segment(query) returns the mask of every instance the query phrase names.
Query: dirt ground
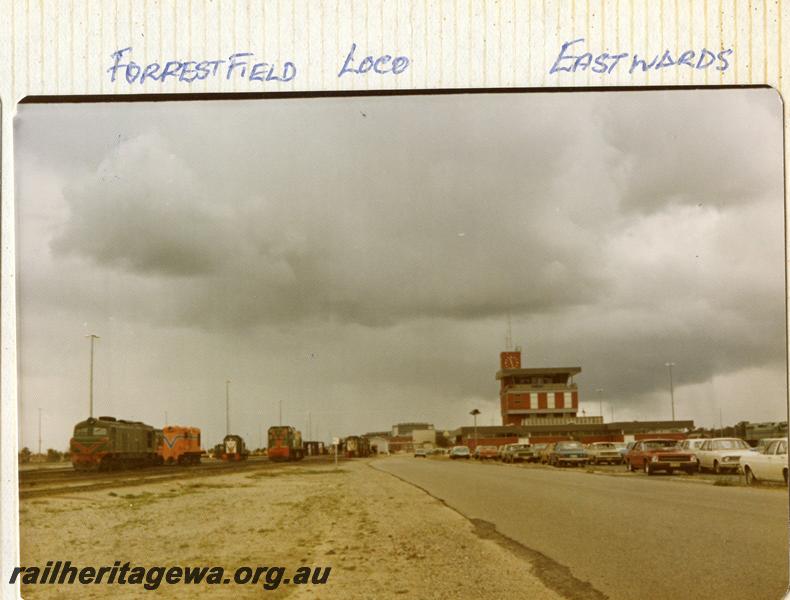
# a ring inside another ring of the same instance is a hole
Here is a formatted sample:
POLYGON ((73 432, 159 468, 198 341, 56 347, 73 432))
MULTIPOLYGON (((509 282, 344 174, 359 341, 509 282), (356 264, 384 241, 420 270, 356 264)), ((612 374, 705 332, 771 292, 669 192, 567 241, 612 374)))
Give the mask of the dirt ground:
POLYGON ((368 461, 358 460, 339 465, 284 465, 275 469, 170 482, 22 501, 20 519, 22 565, 44 566, 47 560, 69 560, 78 567, 112 565, 115 560, 135 566, 223 566, 227 576, 241 566, 285 566, 287 578, 301 566, 332 567, 326 584, 280 585, 276 590, 264 590, 263 579, 256 585, 162 585, 155 591, 147 591, 140 585, 22 585, 23 598, 134 598, 171 597, 355 599, 403 598, 546 599, 562 598, 539 582, 528 562, 492 540, 479 538, 472 523, 421 490, 368 466, 368 461))

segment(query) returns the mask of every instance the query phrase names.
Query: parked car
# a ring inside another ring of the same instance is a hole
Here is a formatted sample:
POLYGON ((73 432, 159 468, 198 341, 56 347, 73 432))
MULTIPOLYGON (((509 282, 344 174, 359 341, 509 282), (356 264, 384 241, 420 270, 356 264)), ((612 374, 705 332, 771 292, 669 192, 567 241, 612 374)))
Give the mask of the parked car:
POLYGON ((475 448, 474 458, 481 460, 492 459, 496 459, 498 451, 498 447, 493 445, 482 445, 475 448))
POLYGON ((681 450, 677 444, 677 440, 669 439, 648 439, 635 442, 627 456, 627 464, 629 471, 643 470, 646 474, 651 475, 657 471, 664 471, 671 474, 675 470, 682 470, 691 475, 697 471, 697 463, 694 457, 690 452, 681 450))
POLYGON ((690 452, 693 456, 699 468, 699 458, 697 454, 702 445, 706 440, 708 438, 695 438, 691 439, 684 439, 680 444, 681 451, 690 452))
POLYGON ((585 449, 581 442, 575 441, 561 441, 555 443, 548 456, 548 463, 554 466, 559 467, 566 465, 578 465, 583 466, 587 463, 588 457, 585 449))
POLYGON ((589 462, 593 464, 605 463, 610 464, 622 464, 623 458, 617 446, 612 442, 593 442, 587 446, 587 451, 589 462))
POLYGON ((541 453, 543 452, 548 444, 544 443, 537 443, 535 444, 531 444, 535 456, 534 460, 537 462, 540 462, 541 453))
POLYGON ((425 448, 416 448, 414 451, 414 457, 420 457, 427 458, 428 452, 425 448))
POLYGON ((553 449, 557 442, 551 442, 544 445, 544 446, 540 452, 539 457, 539 462, 542 464, 549 464, 549 458, 551 453, 553 449))
POLYGON ((623 463, 627 464, 627 458, 628 454, 633 447, 636 443, 635 441, 631 441, 626 443, 623 447, 620 448, 620 452, 623 459, 623 463))
POLYGON ((504 461, 504 454, 508 447, 512 445, 513 444, 503 444, 498 447, 497 456, 494 458, 497 460, 504 461))
POLYGON ((718 474, 726 471, 735 472, 739 469, 740 457, 757 453, 743 440, 738 438, 713 438, 707 440, 702 444, 697 452, 700 470, 709 469, 718 474))
POLYGON ((508 444, 503 454, 502 461, 507 463, 524 462, 531 462, 539 459, 539 455, 536 455, 535 451, 530 444, 508 444))
POLYGON ((449 455, 450 459, 470 459, 470 452, 468 446, 454 446, 451 450, 449 455))
POLYGON ((759 440, 757 444, 754 448, 755 452, 765 453, 766 449, 771 443, 775 441, 779 441, 788 438, 764 438, 759 440))
POLYGON ((742 456, 739 462, 741 472, 745 475, 747 484, 754 485, 763 481, 773 481, 788 484, 788 438, 779 438, 769 443, 766 447, 764 452, 756 452, 742 456))

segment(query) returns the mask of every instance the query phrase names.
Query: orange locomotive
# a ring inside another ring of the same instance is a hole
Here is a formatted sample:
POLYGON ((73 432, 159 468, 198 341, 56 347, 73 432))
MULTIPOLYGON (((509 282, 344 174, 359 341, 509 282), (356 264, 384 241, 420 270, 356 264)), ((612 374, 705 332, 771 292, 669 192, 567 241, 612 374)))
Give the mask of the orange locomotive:
POLYGON ((201 434, 200 429, 193 427, 171 426, 165 426, 162 431, 162 440, 157 451, 164 464, 179 464, 183 465, 196 464, 200 462, 201 452, 201 434))

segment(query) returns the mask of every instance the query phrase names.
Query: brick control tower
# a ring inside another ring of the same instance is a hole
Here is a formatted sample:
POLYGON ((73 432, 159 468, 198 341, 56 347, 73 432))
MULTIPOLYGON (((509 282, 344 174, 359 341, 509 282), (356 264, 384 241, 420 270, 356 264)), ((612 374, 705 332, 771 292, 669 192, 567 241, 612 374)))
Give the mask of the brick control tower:
POLYGON ((500 381, 500 399, 502 424, 506 426, 515 426, 546 423, 550 425, 550 420, 576 419, 579 401, 577 385, 573 382, 573 376, 581 372, 581 367, 522 368, 521 359, 521 351, 518 347, 515 351, 505 351, 500 353, 500 369, 496 374, 496 379, 500 381))

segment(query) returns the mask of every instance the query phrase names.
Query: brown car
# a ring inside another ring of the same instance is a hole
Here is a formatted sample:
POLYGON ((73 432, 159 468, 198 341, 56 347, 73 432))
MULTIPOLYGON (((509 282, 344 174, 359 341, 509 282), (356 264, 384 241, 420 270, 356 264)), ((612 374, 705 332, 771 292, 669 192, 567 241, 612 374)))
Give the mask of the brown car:
POLYGON ((499 446, 487 445, 481 445, 476 448, 474 454, 474 458, 479 460, 492 459, 496 459, 498 455, 499 446))
POLYGON ((697 463, 692 454, 682 450, 677 446, 677 440, 669 439, 647 439, 636 442, 632 449, 626 454, 627 467, 629 471, 643 470, 646 474, 651 475, 657 471, 664 471, 671 474, 675 470, 683 470, 690 474, 697 472, 697 463))

